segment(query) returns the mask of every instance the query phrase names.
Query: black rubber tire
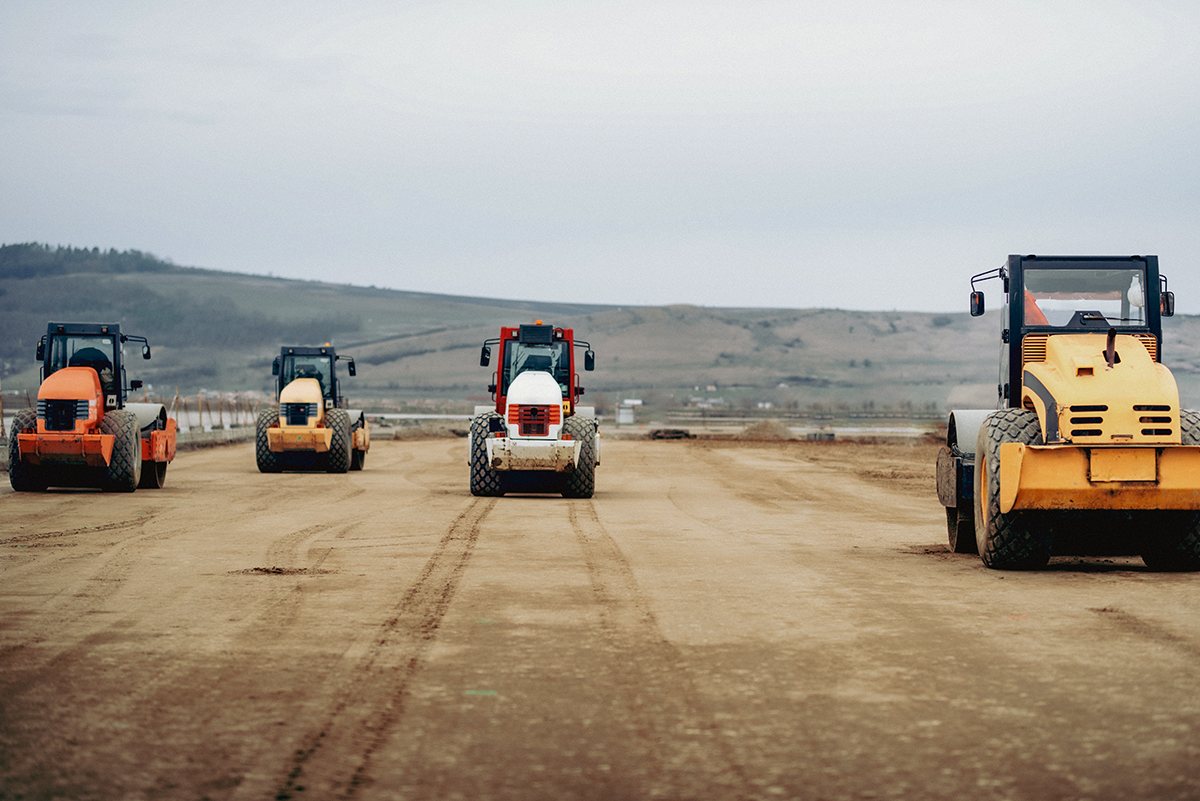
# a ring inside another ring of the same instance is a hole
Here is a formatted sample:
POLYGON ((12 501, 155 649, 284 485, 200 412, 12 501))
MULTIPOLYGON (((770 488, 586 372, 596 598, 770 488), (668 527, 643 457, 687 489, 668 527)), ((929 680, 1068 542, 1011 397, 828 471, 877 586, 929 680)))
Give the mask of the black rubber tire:
POLYGON ((593 498, 595 487, 595 464, 597 428, 595 418, 581 417, 576 415, 567 419, 563 426, 563 434, 569 434, 572 439, 581 443, 578 461, 575 470, 566 474, 566 480, 562 495, 568 498, 593 498))
POLYGON ((499 415, 494 412, 489 412, 473 418, 470 427, 470 490, 474 496, 495 497, 504 495, 504 476, 492 468, 487 459, 486 440, 490 431, 489 421, 494 418, 499 419, 499 415))
POLYGON ((949 547, 952 552, 962 554, 977 554, 978 550, 975 528, 973 507, 946 507, 948 538, 949 547))
POLYGON ((114 443, 110 463, 104 471, 103 489, 112 492, 132 492, 136 490, 141 480, 142 467, 140 430, 136 415, 122 408, 105 413, 100 422, 100 430, 102 434, 110 434, 114 436, 114 443))
POLYGON ((43 467, 21 460, 17 435, 24 432, 36 433, 36 409, 24 409, 15 413, 8 435, 8 468, 10 483, 14 491, 25 492, 42 492, 48 487, 47 472, 43 467))
POLYGON ((1001 514, 999 510, 999 449, 1003 442, 1019 442, 1029 445, 1042 444, 1042 435, 1036 414, 1031 410, 1009 408, 995 412, 987 417, 980 429, 976 450, 975 487, 975 515, 976 546, 983 563, 989 568, 1011 570, 1037 569, 1046 566, 1051 555, 1054 539, 1049 516, 1026 510, 1001 514))
POLYGON ((267 430, 278 425, 279 417, 278 406, 260 412, 256 421, 256 460, 259 471, 263 473, 279 473, 282 469, 280 455, 270 450, 267 430))
MULTIPOLYGON (((138 489, 160 489, 164 485, 167 466, 167 462, 158 462, 151 460, 143 460, 141 478, 138 485, 138 489)), ((143 438, 149 440, 151 432, 165 430, 161 418, 156 418, 153 424, 142 430, 143 438)))
MULTIPOLYGON (((1141 556, 1146 566, 1153 570, 1179 572, 1200 570, 1200 512, 1187 511, 1157 513, 1154 518, 1157 525, 1146 533, 1147 541, 1142 548, 1141 556)), ((1189 410, 1180 410, 1181 445, 1200 446, 1200 413, 1189 410)))
POLYGON ((326 455, 326 471, 332 473, 345 473, 349 471, 351 464, 352 439, 349 414, 343 409, 332 408, 325 411, 325 426, 332 431, 329 450, 326 455))

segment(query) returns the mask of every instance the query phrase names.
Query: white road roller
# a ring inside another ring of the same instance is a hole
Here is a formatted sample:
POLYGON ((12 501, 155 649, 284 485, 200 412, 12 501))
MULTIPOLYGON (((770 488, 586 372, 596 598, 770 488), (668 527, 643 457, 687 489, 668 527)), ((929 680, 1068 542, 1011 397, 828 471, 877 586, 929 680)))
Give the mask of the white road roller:
POLYGON ((478 496, 499 496, 512 492, 553 493, 573 498, 591 498, 595 490, 595 467, 600 463, 600 437, 594 408, 576 405, 584 390, 575 371, 575 348, 584 348, 584 371, 593 371, 595 356, 588 343, 575 340, 573 329, 538 323, 502 328, 500 338, 484 341, 479 365, 490 366, 493 346, 498 346, 498 363, 489 388, 496 406, 477 406, 470 428, 468 444, 471 492, 478 496))

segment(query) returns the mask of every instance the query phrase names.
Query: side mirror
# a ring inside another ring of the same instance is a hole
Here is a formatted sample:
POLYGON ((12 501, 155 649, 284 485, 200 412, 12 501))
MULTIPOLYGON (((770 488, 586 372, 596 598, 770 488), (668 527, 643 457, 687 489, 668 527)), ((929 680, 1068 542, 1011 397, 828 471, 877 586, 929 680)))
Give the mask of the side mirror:
POLYGON ((272 363, 272 375, 277 377, 280 373, 280 361, 277 356, 272 363))
POLYGON ((348 372, 350 376, 356 376, 356 366, 354 360, 350 358, 348 366, 348 372))
POLYGON ((142 348, 142 356, 144 360, 149 360, 151 357, 151 350, 148 344, 144 344, 142 348))
POLYGON ((130 389, 135 390, 142 388, 144 382, 140 380, 130 380, 130 389))
POLYGON ((584 367, 585 371, 593 371, 595 367, 595 355, 593 351, 589 349, 590 350, 585 351, 584 358, 584 367))
POLYGON ((1174 315, 1175 302, 1174 299, 1174 292, 1167 291, 1160 294, 1160 311, 1162 316, 1166 317, 1170 317, 1174 315))
POLYGON ((36 347, 36 360, 40 362, 44 360, 44 348, 45 344, 44 338, 40 341, 39 341, 36 347))
POLYGON ((974 317, 982 316, 985 312, 985 304, 983 291, 972 291, 970 298, 970 314, 974 317))
POLYGON ((490 365, 491 351, 489 347, 485 345, 482 348, 480 358, 480 366, 486 367, 490 365))

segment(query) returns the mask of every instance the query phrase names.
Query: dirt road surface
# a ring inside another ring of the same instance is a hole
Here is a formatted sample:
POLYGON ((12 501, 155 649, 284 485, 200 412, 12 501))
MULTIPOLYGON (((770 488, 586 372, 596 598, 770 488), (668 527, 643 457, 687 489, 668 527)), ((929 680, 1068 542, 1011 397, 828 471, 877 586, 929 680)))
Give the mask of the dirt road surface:
POLYGON ((525 495, 483 500, 469 495, 464 440, 375 442, 363 473, 259 475, 250 445, 183 453, 170 468, 166 489, 121 495, 74 489, 31 495, 0 488, 0 799, 146 799, 1195 799, 1200 789, 1200 576, 1148 572, 1137 558, 1056 558, 1044 572, 990 572, 975 558, 946 552, 943 509, 935 502, 930 445, 607 441, 594 500, 525 495))

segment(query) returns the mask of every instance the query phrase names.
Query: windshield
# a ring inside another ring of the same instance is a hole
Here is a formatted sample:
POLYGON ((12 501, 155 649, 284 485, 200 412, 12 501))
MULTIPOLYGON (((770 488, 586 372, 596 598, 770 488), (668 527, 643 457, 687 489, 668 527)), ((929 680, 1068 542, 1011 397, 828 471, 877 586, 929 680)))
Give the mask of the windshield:
POLYGON ((114 371, 115 339, 110 336, 81 336, 57 335, 50 338, 50 356, 46 369, 47 376, 60 369, 67 367, 90 367, 96 370, 100 378, 102 389, 107 393, 115 392, 114 371))
POLYGON ((320 383, 323 396, 327 399, 331 398, 331 384, 332 370, 330 356, 318 354, 311 355, 291 354, 284 357, 281 373, 281 387, 285 387, 297 378, 314 378, 320 383))
POLYGON ((570 364, 567 349, 569 345, 564 339, 545 344, 522 343, 510 339, 505 349, 505 359, 501 392, 507 395, 507 386, 522 372, 532 370, 550 372, 559 384, 564 397, 568 394, 570 379, 570 364))
POLYGON ((1030 326, 1044 326, 1065 327, 1106 325, 1115 327, 1147 325, 1145 306, 1145 274, 1143 269, 1125 267, 1118 269, 1043 269, 1027 267, 1024 273, 1025 295, 1025 325, 1030 326))

